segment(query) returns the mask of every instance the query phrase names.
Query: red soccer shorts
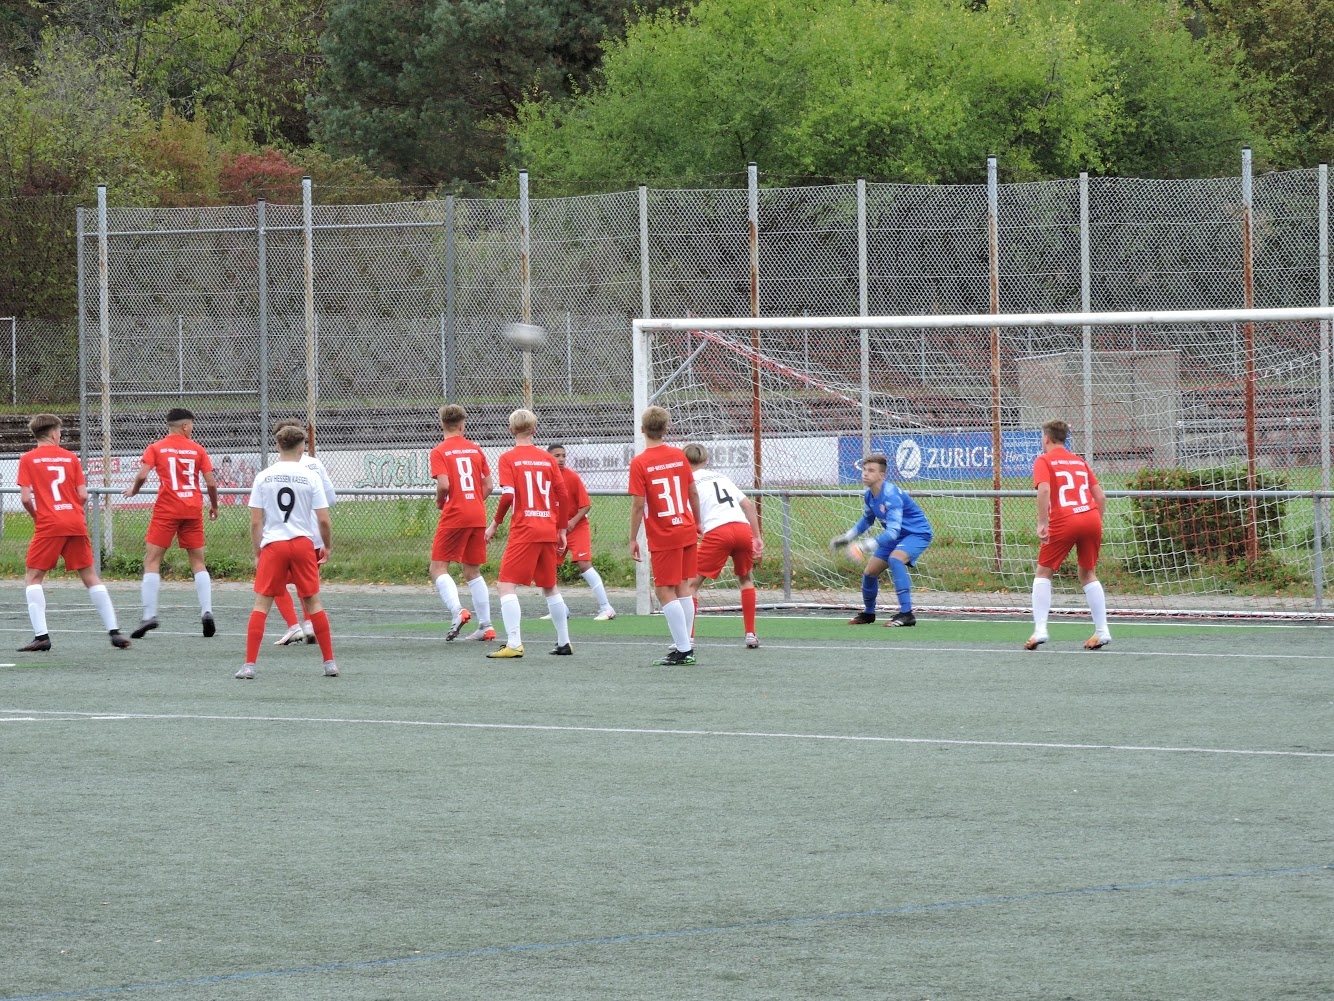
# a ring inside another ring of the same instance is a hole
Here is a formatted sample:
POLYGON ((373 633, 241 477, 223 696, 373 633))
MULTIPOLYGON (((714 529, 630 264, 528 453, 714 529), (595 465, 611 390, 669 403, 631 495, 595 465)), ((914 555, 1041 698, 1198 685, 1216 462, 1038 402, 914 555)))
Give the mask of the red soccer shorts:
POLYGON ((1102 536, 1101 518, 1069 522, 1058 533, 1051 532, 1047 541, 1042 544, 1038 556, 1038 565, 1057 570, 1066 558, 1072 547, 1076 549, 1078 566, 1085 571, 1095 570, 1099 555, 1102 536))
POLYGON ((92 566, 95 560, 89 537, 85 534, 80 536, 62 536, 35 534, 31 539, 26 558, 26 567, 43 571, 52 571, 63 556, 67 571, 75 571, 92 566))
POLYGON ((752 532, 749 523, 730 522, 717 527, 706 533, 700 543, 697 560, 698 568, 697 573, 714 580, 722 573, 729 558, 733 561, 734 570, 738 577, 750 574, 753 564, 752 532))
POLYGON ((190 518, 160 517, 155 510, 145 537, 146 543, 169 549, 174 539, 178 539, 180 548, 185 550, 203 548, 205 544, 204 528, 202 515, 190 518))
MULTIPOLYGON (((575 562, 587 561, 591 562, 591 531, 587 519, 582 519, 573 531, 567 532, 567 546, 565 555, 575 562)), ((563 556, 561 562, 565 562, 563 556)))
POLYGON ((535 585, 542 588, 555 588, 557 580, 556 542, 509 542, 505 548, 498 575, 498 581, 521 586, 535 585))
POLYGON ((693 579, 697 573, 697 546, 692 544, 685 547, 650 552, 651 570, 655 587, 674 587, 693 579))
POLYGON ((431 559, 438 562, 456 562, 464 565, 479 566, 487 561, 487 547, 484 527, 468 528, 456 528, 440 525, 435 535, 432 548, 431 559))
POLYGON ((275 541, 264 546, 260 552, 254 586, 254 593, 272 597, 282 594, 289 582, 295 587, 300 598, 309 598, 320 592, 320 582, 316 550, 310 538, 301 537, 296 539, 275 541))

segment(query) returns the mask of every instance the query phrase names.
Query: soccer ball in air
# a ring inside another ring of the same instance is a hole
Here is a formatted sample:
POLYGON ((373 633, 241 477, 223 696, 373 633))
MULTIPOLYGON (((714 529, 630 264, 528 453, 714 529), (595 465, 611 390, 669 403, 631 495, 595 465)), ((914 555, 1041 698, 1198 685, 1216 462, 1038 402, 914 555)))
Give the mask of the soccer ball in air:
POLYGON ((516 322, 507 324, 502 328, 501 333, 502 338, 518 350, 529 351, 537 350, 544 346, 547 340, 547 332, 544 327, 533 324, 516 322))
POLYGON ((850 563, 859 566, 864 566, 866 560, 866 556, 864 551, 859 543, 855 541, 846 544, 843 548, 842 552, 845 559, 850 563))

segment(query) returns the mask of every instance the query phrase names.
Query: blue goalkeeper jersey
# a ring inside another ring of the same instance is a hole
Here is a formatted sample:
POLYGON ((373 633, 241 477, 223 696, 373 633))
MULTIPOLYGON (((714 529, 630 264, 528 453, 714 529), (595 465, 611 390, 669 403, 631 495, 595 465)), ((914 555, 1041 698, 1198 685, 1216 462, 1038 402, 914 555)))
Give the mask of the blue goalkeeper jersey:
POLYGON ((911 535, 932 537, 932 528, 923 510, 907 493, 886 479, 876 495, 868 488, 864 494, 864 514, 854 530, 859 536, 877 522, 885 527, 879 537, 883 540, 902 538, 911 535))

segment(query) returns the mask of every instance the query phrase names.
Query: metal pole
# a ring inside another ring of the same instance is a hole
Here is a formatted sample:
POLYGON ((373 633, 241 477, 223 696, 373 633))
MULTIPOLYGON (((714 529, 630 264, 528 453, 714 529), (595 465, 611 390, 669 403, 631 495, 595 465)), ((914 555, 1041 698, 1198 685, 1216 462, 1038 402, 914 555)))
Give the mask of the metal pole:
MULTIPOLYGON (((990 313, 1000 313, 999 292, 998 190, 996 157, 992 156, 987 159, 989 281, 990 313)), ((1000 327, 992 327, 990 340, 992 411, 993 490, 1001 490, 1002 458, 1001 409, 1000 380, 1001 373, 1000 356, 1000 327)), ((993 498, 993 535, 995 571, 1000 574, 1002 568, 1002 517, 1000 496, 993 498)))
POLYGON ((16 359, 17 349, 16 326, 16 317, 10 317, 11 365, 11 403, 16 406, 17 404, 17 366, 16 359))
POLYGON ((1324 522, 1323 511, 1324 499, 1317 493, 1313 498, 1313 543, 1314 547, 1313 562, 1314 605, 1316 613, 1323 611, 1323 548, 1324 522))
POLYGON ((783 594, 785 600, 791 600, 792 592, 792 561, 791 538, 791 498, 788 493, 781 494, 782 513, 783 565, 783 594))
POLYGON ((102 524, 102 501, 94 496, 92 500, 92 519, 93 523, 92 532, 93 540, 94 572, 100 575, 102 567, 103 535, 102 524))
POLYGON ((313 456, 316 451, 315 431, 317 410, 314 282, 313 217, 312 179, 307 175, 302 181, 304 252, 303 259, 306 349, 307 417, 308 453, 313 456))
MULTIPOLYGON (((1320 321, 1320 429, 1321 451, 1321 489, 1328 492, 1331 488, 1331 402, 1330 379, 1331 345, 1331 325, 1328 320, 1320 321)), ((1318 194, 1318 262, 1319 306, 1329 306, 1329 227, 1328 164, 1321 163, 1317 172, 1318 194)))
MULTIPOLYGON (((107 202, 107 187, 101 184, 97 188, 98 212, 98 256, 99 324, 101 353, 100 362, 103 485, 109 488, 111 484, 111 411, 109 327, 109 280, 107 202)), ((108 551, 114 543, 113 526, 108 506, 106 527, 103 536, 108 551)), ((109 492, 104 498, 104 503, 109 504, 109 492)))
MULTIPOLYGON (((632 350, 633 420, 632 439, 636 456, 645 450, 645 442, 641 430, 640 419, 643 412, 648 406, 649 388, 648 382, 649 374, 648 332, 632 324, 632 350)), ((652 611, 652 590, 650 584, 650 571, 645 534, 641 528, 639 539, 642 559, 635 564, 636 587, 636 615, 649 615, 652 611)), ((643 188, 641 188, 641 210, 643 205, 643 188)))
POLYGON ((568 309, 566 312, 566 356, 567 378, 567 397, 573 400, 572 365, 572 318, 571 313, 568 309))
POLYGON ((641 301, 641 315, 645 318, 651 317, 650 252, 648 222, 648 187, 641 185, 638 190, 639 214, 641 301))
MULTIPOLYGON (((869 316, 869 287, 867 237, 867 192, 865 178, 857 178, 856 187, 859 310, 859 316, 869 316)), ((870 346, 868 328, 862 328, 859 333, 861 392, 861 417, 863 456, 871 452, 870 346)))
POLYGON ((268 297, 267 266, 266 199, 259 199, 257 205, 257 268, 259 339, 259 406, 260 416, 258 432, 261 467, 268 467, 268 456, 270 418, 269 409, 269 382, 268 297))
MULTIPOLYGON (((521 318, 524 323, 531 323, 532 315, 531 290, 531 250, 529 184, 528 171, 520 170, 519 176, 520 256, 521 300, 521 318)), ((531 351, 524 349, 522 358, 524 407, 533 410, 533 376, 531 351)))
MULTIPOLYGON (((758 168, 754 161, 748 164, 748 210, 749 232, 750 294, 751 317, 760 316, 759 298, 758 191, 758 168)), ((761 387, 759 363, 758 359, 761 346, 759 329, 752 329, 751 345, 753 354, 751 368, 752 409, 753 489, 762 488, 762 415, 760 391, 761 387)), ((762 525, 762 498, 757 497, 755 501, 758 519, 762 525)))
POLYGON ((85 232, 84 207, 76 207, 76 279, 79 388, 80 462, 86 467, 88 459, 87 447, 88 439, 87 373, 86 343, 87 331, 84 276, 85 270, 84 252, 85 232))
MULTIPOLYGON (((1086 313, 1091 312, 1091 269, 1089 191, 1089 176, 1087 172, 1081 172, 1079 181, 1080 243, 1081 267, 1081 310, 1086 313)), ((1084 457, 1089 464, 1094 462, 1092 350, 1092 326, 1084 325, 1082 329, 1083 411, 1082 445, 1084 457)))
MULTIPOLYGON (((1243 290, 1244 308, 1254 308, 1252 150, 1248 147, 1242 150, 1241 196, 1243 213, 1242 226, 1243 290)), ((1255 397, 1256 383, 1254 322, 1247 322, 1243 324, 1245 368, 1245 430, 1247 461, 1247 490, 1254 491, 1256 487, 1256 462, 1255 397)), ((1252 564, 1259 559, 1258 529, 1258 511, 1255 499, 1251 497, 1248 502, 1248 521, 1246 535, 1247 557, 1252 564)))
POLYGON ((443 388, 445 402, 453 401, 456 391, 456 327, 455 310, 456 270, 455 223, 455 197, 449 194, 446 199, 446 310, 442 321, 444 346, 443 388))
POLYGON ((178 315, 177 320, 178 364, 178 392, 183 398, 184 394, 184 365, 183 342, 183 317, 178 315))

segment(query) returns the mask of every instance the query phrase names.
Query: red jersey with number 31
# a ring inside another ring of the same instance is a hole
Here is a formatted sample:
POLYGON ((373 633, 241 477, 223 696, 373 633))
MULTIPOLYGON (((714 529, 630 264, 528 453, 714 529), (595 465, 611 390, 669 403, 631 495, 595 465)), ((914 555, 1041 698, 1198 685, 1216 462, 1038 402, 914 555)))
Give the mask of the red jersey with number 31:
POLYGON ((681 548, 694 544, 697 538, 696 523, 689 504, 689 489, 694 480, 690 465, 683 451, 673 445, 650 446, 632 460, 629 475, 629 494, 645 498, 645 529, 648 548, 652 552, 681 548))
POLYGON ((488 521, 482 492, 485 479, 491 473, 483 451, 476 444, 461 436, 451 436, 433 449, 430 456, 430 475, 437 480, 442 475, 448 477, 448 496, 440 515, 440 525, 451 529, 484 528, 488 521))
POLYGON ((567 527, 565 511, 569 510, 564 478, 553 457, 546 451, 533 445, 519 445, 500 456, 498 464, 498 481, 502 493, 513 495, 509 542, 518 544, 556 542, 557 530, 567 527))
POLYGON ((83 503, 78 497, 78 488, 86 482, 78 455, 56 445, 42 444, 24 454, 18 462, 17 485, 32 488, 36 511, 34 534, 50 536, 81 536, 87 534, 83 503))
POLYGON ((1051 535, 1058 538, 1070 527, 1083 523, 1101 523, 1101 513, 1093 496, 1093 488, 1099 484, 1085 460, 1062 447, 1057 447, 1038 456, 1034 463, 1034 478, 1035 488, 1045 482, 1050 486, 1049 526, 1051 535))
POLYGON ((159 489, 153 512, 160 517, 186 519, 198 516, 202 512, 203 498, 199 481, 203 474, 213 470, 212 462, 204 448, 196 442, 182 435, 172 434, 150 445, 143 454, 142 462, 155 468, 159 484, 159 489))

